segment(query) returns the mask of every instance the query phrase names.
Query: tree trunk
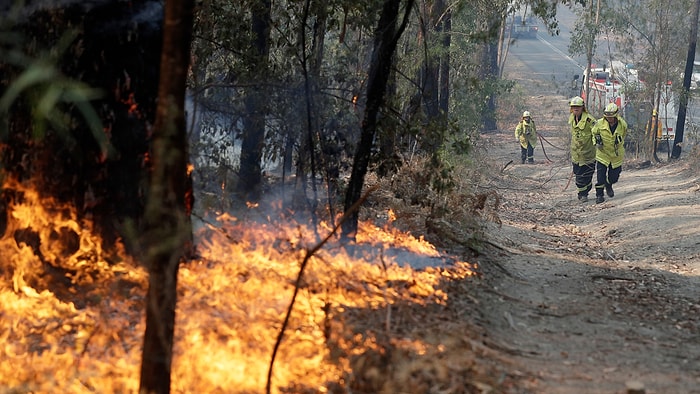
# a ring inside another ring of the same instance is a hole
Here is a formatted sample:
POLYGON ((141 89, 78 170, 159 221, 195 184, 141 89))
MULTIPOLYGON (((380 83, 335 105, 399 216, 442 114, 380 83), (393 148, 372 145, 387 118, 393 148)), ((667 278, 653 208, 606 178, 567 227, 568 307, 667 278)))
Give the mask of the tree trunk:
POLYGON ((145 262, 149 270, 149 286, 146 303, 146 327, 143 347, 139 393, 170 393, 172 352, 176 301, 177 276, 179 264, 191 245, 191 223, 187 212, 186 197, 188 191, 187 159, 187 137, 184 110, 185 91, 189 60, 193 21, 194 0, 168 0, 165 4, 165 13, 158 98, 153 139, 153 164, 144 220, 145 262))
MULTIPOLYGON (((379 152, 377 167, 377 174, 381 177, 385 177, 397 171, 401 163, 401 159, 396 150, 397 134, 397 125, 392 118, 387 117, 383 119, 387 127, 380 127, 381 131, 377 137, 379 152)), ((386 93, 387 97, 386 102, 395 103, 399 101, 397 96, 398 92, 397 87, 397 57, 393 56, 391 70, 387 84, 386 93)))
MULTIPOLYGON (((482 47, 482 60, 481 77, 485 80, 489 80, 493 81, 497 78, 498 72, 497 68, 498 66, 498 44, 492 40, 491 40, 484 43, 482 47)), ((494 131, 497 129, 496 116, 496 103, 494 94, 490 94, 487 99, 486 104, 486 111, 483 112, 482 121, 484 131, 494 131)))
MULTIPOLYGON (((425 109, 428 124, 439 124, 439 89, 440 85, 439 81, 440 63, 441 55, 427 53, 425 57, 425 62, 423 66, 423 102, 425 109)), ((443 10, 441 7, 444 5, 442 1, 436 0, 428 7, 428 14, 426 18, 428 25, 425 30, 425 41, 429 49, 435 41, 435 37, 442 33, 442 24, 439 19, 442 15, 443 10)), ((436 148, 436 141, 430 141, 432 138, 427 138, 429 145, 430 153, 434 153, 436 148)))
POLYGON ((375 34, 373 54, 368 77, 367 94, 367 102, 362 124, 361 137, 354 159, 350 180, 346 194, 344 208, 345 214, 349 215, 342 226, 342 236, 347 239, 355 237, 358 225, 359 215, 357 209, 351 210, 360 199, 365 176, 368 168, 373 140, 375 136, 377 123, 377 116, 382 105, 386 87, 390 74, 390 68, 394 52, 399 38, 405 28, 414 0, 407 1, 404 19, 400 27, 396 31, 396 24, 401 0, 385 0, 375 34))
MULTIPOLYGON (((262 179, 262 169, 261 165, 265 134, 266 97, 260 86, 251 88, 247 93, 245 103, 247 115, 244 121, 243 137, 241 147, 239 181, 236 188, 241 197, 255 201, 259 198, 262 179)), ((253 70, 257 70, 259 80, 264 81, 268 66, 268 59, 270 47, 269 40, 271 24, 271 0, 263 0, 261 6, 253 10, 252 23, 252 30, 255 37, 254 43, 256 56, 251 65, 253 70)))
POLYGON ((696 0, 693 9, 693 18, 691 24, 691 30, 689 39, 688 52, 683 81, 683 88, 679 105, 675 135, 671 158, 676 159, 680 158, 681 152, 681 143, 683 142, 684 132, 691 77, 695 56, 697 42, 698 26, 698 22, 700 11, 700 0, 696 0))
POLYGON ((451 10, 444 10, 444 3, 443 5, 443 10, 444 14, 442 22, 442 41, 443 51, 440 63, 440 74, 439 79, 440 83, 439 94, 439 108, 442 115, 443 123, 443 127, 447 128, 447 121, 449 112, 450 80, 450 57, 451 35, 451 10))
MULTIPOLYGON (((597 0, 596 7, 595 19, 593 19, 593 2, 590 3, 590 9, 589 9, 587 25, 590 25, 593 20, 593 27, 590 33, 590 41, 587 42, 586 47, 587 51, 586 56, 587 66, 585 72, 589 73, 589 75, 585 75, 585 81, 588 82, 589 77, 593 59, 593 54, 596 46, 595 42, 599 28, 600 8, 600 0, 597 0)), ((589 108, 590 87, 588 83, 583 87, 585 94, 585 104, 586 108, 589 108)))

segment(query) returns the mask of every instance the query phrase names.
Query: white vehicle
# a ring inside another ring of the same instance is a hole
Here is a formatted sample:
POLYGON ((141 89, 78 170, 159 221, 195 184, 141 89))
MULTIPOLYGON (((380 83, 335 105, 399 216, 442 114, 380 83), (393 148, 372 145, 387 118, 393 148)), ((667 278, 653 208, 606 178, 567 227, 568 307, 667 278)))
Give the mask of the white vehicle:
POLYGON ((512 36, 518 38, 536 38, 539 28, 536 19, 530 16, 524 18, 520 16, 515 16, 512 25, 512 36))
POLYGON ((700 88, 700 61, 694 61, 693 70, 691 76, 690 90, 694 90, 700 88))

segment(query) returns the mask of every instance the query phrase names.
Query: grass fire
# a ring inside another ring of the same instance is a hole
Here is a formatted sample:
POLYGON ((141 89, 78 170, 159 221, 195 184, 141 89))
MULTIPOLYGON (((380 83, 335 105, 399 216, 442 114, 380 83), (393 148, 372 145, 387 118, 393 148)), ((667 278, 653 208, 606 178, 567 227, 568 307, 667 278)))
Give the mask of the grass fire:
MULTIPOLYGON (((481 122, 474 114, 484 111, 482 100, 457 105, 457 123, 447 116, 449 92, 436 81, 409 82, 416 70, 395 74, 393 67, 417 63, 391 59, 410 46, 404 37, 423 34, 414 23, 414 0, 385 0, 381 11, 376 2, 302 6, 302 2, 214 2, 142 0, 38 1, 0 4, 0 179, 3 184, 0 200, 0 393, 374 393, 481 392, 504 384, 502 376, 476 360, 487 351, 471 318, 479 301, 467 294, 479 275, 478 251, 483 221, 498 222, 498 195, 476 190, 478 161, 471 157, 481 122)), ((452 81, 484 80, 479 74, 452 81)))
MULTIPOLYGON (((439 310, 444 315, 449 308, 451 287, 465 285, 460 281, 477 273, 478 266, 443 254, 425 240, 392 228, 390 220, 383 228, 363 220, 353 249, 332 240, 311 256, 271 374, 273 392, 340 392, 353 386, 359 392, 398 392, 404 384, 403 392, 415 392, 416 386, 444 384, 449 371, 432 361, 439 357, 454 357, 454 350, 470 348, 464 338, 439 336, 448 320, 431 321, 439 310), (419 326, 429 326, 428 335, 412 332, 419 326), (424 265, 427 260, 431 267, 415 270, 410 264, 424 265)), ((146 271, 125 254, 119 242, 110 250, 102 250, 88 219, 77 220, 74 207, 61 205, 18 183, 4 186, 14 192, 4 236, 1 240, 0 333, 4 345, 0 351, 0 391, 46 393, 138 392, 139 363, 144 323, 146 271)), ((332 231, 325 223, 315 229, 306 224, 271 219, 252 208, 246 221, 223 213, 202 224, 196 234, 197 258, 182 264, 179 272, 172 391, 180 393, 203 392, 260 393, 265 388, 273 349, 287 312, 302 259, 319 242, 316 234, 332 231)), ((450 368, 469 369, 471 364, 461 362, 450 368)))

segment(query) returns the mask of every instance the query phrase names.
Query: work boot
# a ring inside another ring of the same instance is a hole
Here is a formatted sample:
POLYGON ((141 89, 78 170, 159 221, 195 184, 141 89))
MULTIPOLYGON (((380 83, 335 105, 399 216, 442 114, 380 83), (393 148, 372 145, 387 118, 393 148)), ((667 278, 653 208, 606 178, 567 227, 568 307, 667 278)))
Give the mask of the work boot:
POLYGON ((588 201, 588 199, 586 195, 579 195, 578 198, 579 202, 584 203, 588 201))
POLYGON ((606 193, 608 197, 614 197, 614 191, 611 184, 609 184, 605 186, 606 193))
POLYGON ((523 158, 521 162, 523 165, 524 163, 525 165, 526 159, 523 158))
POLYGON ((597 195, 596 198, 596 204, 604 203, 605 199, 603 195, 597 195))

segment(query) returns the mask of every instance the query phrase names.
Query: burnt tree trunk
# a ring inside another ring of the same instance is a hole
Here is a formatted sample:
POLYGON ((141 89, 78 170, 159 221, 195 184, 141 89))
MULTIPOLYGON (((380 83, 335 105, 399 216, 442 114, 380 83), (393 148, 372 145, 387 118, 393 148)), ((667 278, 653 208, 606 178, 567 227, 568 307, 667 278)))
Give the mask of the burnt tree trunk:
POLYGON ((424 137, 424 143, 426 150, 431 156, 431 160, 435 162, 438 153, 444 142, 447 123, 447 110, 441 106, 445 97, 443 97, 446 80, 441 79, 445 76, 443 65, 449 49, 445 44, 445 38, 450 33, 445 31, 445 18, 446 6, 443 0, 437 0, 432 3, 429 12, 429 29, 426 35, 426 40, 440 47, 439 53, 427 56, 427 62, 425 66, 423 100, 426 107, 427 121, 429 125, 428 132, 424 137))
MULTIPOLYGON (((376 171, 380 177, 386 177, 395 172, 400 168, 401 162, 400 156, 396 153, 398 123, 393 117, 384 117, 380 124, 380 131, 377 137, 378 148, 379 150, 378 161, 376 171)), ((386 92, 386 101, 393 105, 398 101, 397 74, 396 69, 397 57, 393 57, 390 75, 387 83, 386 92)))
POLYGON ((683 82, 683 89, 680 98, 677 120, 671 158, 676 159, 680 158, 685 126, 688 98, 690 94, 690 84, 692 71, 696 52, 698 28, 698 21, 700 14, 700 0, 696 0, 693 9, 693 15, 691 28, 683 82))
POLYGON ((403 22, 397 31, 396 26, 401 0, 385 0, 377 27, 375 31, 374 45, 368 78, 367 93, 367 102, 362 123, 361 137, 355 156, 344 204, 344 210, 346 218, 342 225, 342 236, 346 239, 355 238, 357 230, 359 217, 358 209, 351 210, 360 199, 370 160, 371 150, 377 127, 377 117, 383 102, 387 83, 389 79, 392 60, 397 43, 406 26, 414 1, 415 0, 407 0, 403 22))
MULTIPOLYGON (((497 44, 492 39, 482 44, 482 66, 480 70, 480 77, 483 80, 492 82, 497 79, 498 71, 498 51, 497 44)), ((496 102, 494 94, 490 94, 486 100, 486 108, 482 115, 482 123, 485 132, 492 132, 497 129, 496 118, 496 102)))
POLYGON ((169 393, 175 314, 177 277, 179 264, 191 246, 191 228, 185 196, 189 192, 187 169, 187 139, 184 104, 192 32, 194 0, 168 0, 165 4, 165 16, 158 98, 153 143, 153 162, 144 220, 145 225, 144 238, 146 255, 145 259, 149 272, 149 286, 146 303, 146 328, 144 339, 141 369, 140 393, 169 393))
POLYGON ((447 128, 447 122, 449 111, 450 79, 450 67, 451 27, 451 10, 447 9, 448 10, 443 10, 444 14, 442 18, 442 40, 441 42, 443 51, 440 58, 440 70, 439 79, 440 83, 439 90, 439 107, 442 117, 442 124, 445 129, 447 128))
MULTIPOLYGON (((423 100, 428 124, 437 125, 440 123, 439 116, 439 90, 440 54, 427 53, 423 66, 423 100)), ((434 1, 428 8, 426 22, 428 25, 425 29, 425 41, 430 49, 438 39, 442 31, 442 24, 440 20, 444 11, 442 8, 444 4, 440 1, 434 1)), ((439 139, 432 136, 425 136, 429 146, 429 152, 434 154, 439 139)))
MULTIPOLYGON (((261 165, 265 134, 266 97, 264 91, 259 84, 253 84, 254 87, 247 92, 245 102, 247 114, 244 120, 243 138, 241 147, 239 181, 237 185, 236 190, 242 198, 257 201, 259 197, 262 180, 262 170, 261 165)), ((267 72, 270 46, 269 40, 271 25, 271 0, 263 0, 260 5, 253 10, 251 26, 254 37, 255 56, 251 64, 251 70, 256 73, 258 80, 264 83, 267 72)))

